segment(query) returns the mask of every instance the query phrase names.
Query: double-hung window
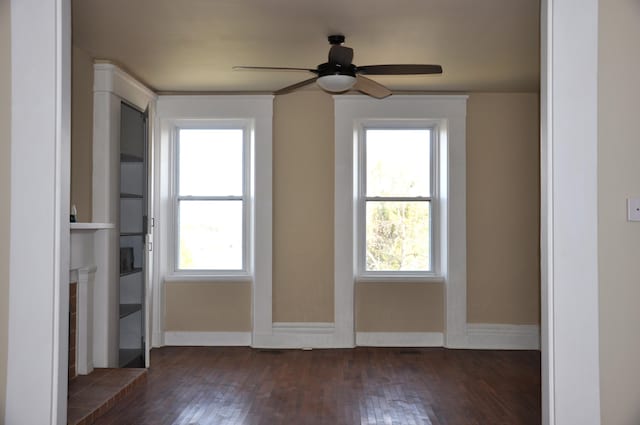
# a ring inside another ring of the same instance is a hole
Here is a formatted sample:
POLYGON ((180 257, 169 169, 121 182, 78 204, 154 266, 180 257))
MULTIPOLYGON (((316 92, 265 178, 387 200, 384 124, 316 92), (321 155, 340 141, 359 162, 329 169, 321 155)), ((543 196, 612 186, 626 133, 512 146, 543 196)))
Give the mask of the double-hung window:
POLYGON ((383 124, 362 125, 359 136, 358 239, 359 274, 363 276, 434 275, 434 232, 434 203, 436 199, 436 159, 434 138, 437 132, 430 126, 403 123, 387 126, 383 124))
POLYGON ((206 128, 176 128, 175 147, 175 176, 174 207, 176 224, 175 229, 175 272, 203 274, 214 274, 218 273, 239 274, 247 272, 248 256, 248 144, 248 130, 241 126, 213 126, 206 128))

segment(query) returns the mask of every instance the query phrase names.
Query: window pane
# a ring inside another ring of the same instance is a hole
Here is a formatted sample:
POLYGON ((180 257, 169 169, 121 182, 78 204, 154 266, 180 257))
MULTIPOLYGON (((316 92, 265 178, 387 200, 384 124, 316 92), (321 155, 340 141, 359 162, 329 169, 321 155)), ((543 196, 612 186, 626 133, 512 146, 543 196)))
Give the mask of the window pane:
POLYGON ((180 129, 179 134, 179 196, 242 196, 243 192, 243 129, 180 129))
POLYGON ((366 271, 431 271, 430 256, 430 202, 426 201, 406 202, 393 202, 367 201, 366 206, 366 271))
POLYGON ((430 129, 367 129, 365 134, 366 140, 366 196, 419 196, 430 197, 430 129))
POLYGON ((185 270, 243 270, 243 201, 179 201, 179 241, 178 268, 185 270))

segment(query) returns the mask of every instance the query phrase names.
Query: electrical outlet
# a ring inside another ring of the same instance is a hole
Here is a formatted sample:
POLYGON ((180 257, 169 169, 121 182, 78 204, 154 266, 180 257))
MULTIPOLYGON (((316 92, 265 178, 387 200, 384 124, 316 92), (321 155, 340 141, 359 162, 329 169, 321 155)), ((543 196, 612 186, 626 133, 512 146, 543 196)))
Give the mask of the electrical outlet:
POLYGON ((628 198, 627 200, 628 214, 628 221, 640 221, 640 198, 628 198))

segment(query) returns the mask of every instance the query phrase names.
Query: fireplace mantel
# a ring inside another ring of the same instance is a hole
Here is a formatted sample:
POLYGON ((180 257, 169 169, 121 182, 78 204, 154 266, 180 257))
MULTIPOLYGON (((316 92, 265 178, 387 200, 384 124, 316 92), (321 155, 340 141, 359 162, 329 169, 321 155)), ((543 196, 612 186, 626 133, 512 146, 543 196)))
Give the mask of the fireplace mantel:
POLYGON ((107 308, 99 290, 108 283, 109 257, 107 250, 107 233, 115 231, 115 225, 111 223, 70 223, 71 234, 70 277, 70 283, 77 282, 77 336, 76 369, 78 374, 88 374, 96 367, 107 367, 104 361, 108 348, 106 344, 107 336, 100 325, 103 321, 107 308))

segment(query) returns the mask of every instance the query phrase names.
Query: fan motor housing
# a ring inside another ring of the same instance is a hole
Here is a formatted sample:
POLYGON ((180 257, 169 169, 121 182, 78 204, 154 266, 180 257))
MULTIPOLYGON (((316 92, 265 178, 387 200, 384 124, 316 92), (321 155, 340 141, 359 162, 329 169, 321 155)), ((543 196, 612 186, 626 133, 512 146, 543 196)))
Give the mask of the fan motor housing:
POLYGON ((354 77, 356 76, 356 66, 352 64, 346 67, 339 64, 328 63, 324 63, 317 66, 317 72, 319 77, 330 75, 346 75, 354 77))

